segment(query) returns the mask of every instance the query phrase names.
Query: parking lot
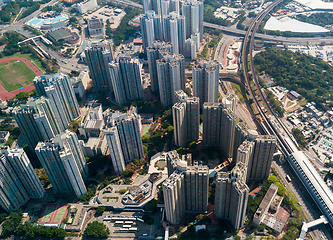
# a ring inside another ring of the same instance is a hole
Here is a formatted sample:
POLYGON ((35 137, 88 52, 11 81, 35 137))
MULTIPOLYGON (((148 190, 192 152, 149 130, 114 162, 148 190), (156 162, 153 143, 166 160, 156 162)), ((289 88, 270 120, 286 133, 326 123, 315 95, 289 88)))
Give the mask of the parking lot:
POLYGON ((110 237, 125 238, 136 238, 142 236, 153 236, 158 233, 159 227, 160 218, 160 214, 158 213, 149 216, 154 218, 154 225, 149 225, 143 222, 133 219, 136 218, 141 218, 145 214, 142 212, 106 212, 101 216, 97 217, 92 220, 93 221, 103 222, 110 230, 110 237), (126 228, 137 228, 137 231, 123 231, 119 230, 126 228), (113 220, 105 220, 109 218, 113 218, 113 220))
POLYGON ((106 6, 102 7, 93 12, 89 13, 90 12, 83 14, 83 18, 88 19, 102 19, 104 23, 105 25, 108 19, 109 20, 111 29, 114 29, 118 27, 122 19, 125 15, 126 13, 121 9, 114 8, 110 6, 106 6))

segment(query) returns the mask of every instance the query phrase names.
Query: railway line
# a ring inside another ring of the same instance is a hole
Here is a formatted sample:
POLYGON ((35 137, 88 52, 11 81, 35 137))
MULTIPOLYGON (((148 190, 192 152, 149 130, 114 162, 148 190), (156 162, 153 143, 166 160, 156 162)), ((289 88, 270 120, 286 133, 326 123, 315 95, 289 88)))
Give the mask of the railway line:
MULTIPOLYGON (((257 119, 260 125, 266 134, 275 135, 277 138, 278 147, 288 160, 292 167, 318 207, 327 218, 331 219, 330 225, 332 226, 332 201, 331 197, 327 195, 326 185, 311 164, 309 160, 304 158, 300 151, 297 142, 278 116, 267 101, 266 97, 262 91, 254 68, 252 51, 254 43, 254 36, 261 22, 265 16, 279 4, 285 0, 277 0, 270 5, 257 16, 251 24, 244 38, 242 53, 242 59, 244 82, 258 112, 257 119), (248 63, 248 55, 249 57, 249 68, 251 72, 251 76, 249 76, 247 65, 248 63), (251 80, 252 80, 256 89, 254 90, 251 85, 251 80), (306 172, 305 168, 312 169, 306 172), (328 210, 331 213, 327 213, 328 210), (247 54, 249 50, 249 55, 247 54), (316 174, 311 172, 316 172, 316 174)), ((322 236, 322 232, 324 232, 328 239, 331 239, 330 235, 325 228, 320 227, 320 231, 316 230, 312 232, 314 238, 316 239, 322 236)), ((313 221, 313 216, 308 212, 306 215, 307 221, 313 221)))

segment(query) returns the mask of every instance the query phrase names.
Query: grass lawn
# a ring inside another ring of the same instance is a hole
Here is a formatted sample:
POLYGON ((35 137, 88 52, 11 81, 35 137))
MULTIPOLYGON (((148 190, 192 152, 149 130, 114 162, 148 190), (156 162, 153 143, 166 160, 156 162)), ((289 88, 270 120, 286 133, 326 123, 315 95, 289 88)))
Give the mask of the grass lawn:
POLYGON ((9 64, 6 62, 3 63, 2 64, 1 62, 0 67, 3 67, 9 64))
POLYGON ((27 85, 30 85, 36 75, 24 62, 20 61, 16 63, 13 63, 4 67, 0 68, 0 82, 3 87, 9 92, 10 92, 17 89, 27 85))
POLYGON ((31 54, 22 54, 19 52, 17 53, 16 53, 12 55, 8 56, 3 56, 5 57, 1 58, 0 59, 3 59, 11 57, 21 57, 26 59, 30 61, 33 61, 38 67, 39 68, 42 70, 42 73, 46 71, 44 70, 46 69, 42 68, 41 63, 38 59, 34 58, 31 57, 31 54))
POLYGON ((232 83, 231 81, 231 85, 235 93, 238 97, 241 102, 246 102, 244 101, 248 100, 248 96, 246 94, 244 90, 244 88, 239 85, 235 83, 232 83))

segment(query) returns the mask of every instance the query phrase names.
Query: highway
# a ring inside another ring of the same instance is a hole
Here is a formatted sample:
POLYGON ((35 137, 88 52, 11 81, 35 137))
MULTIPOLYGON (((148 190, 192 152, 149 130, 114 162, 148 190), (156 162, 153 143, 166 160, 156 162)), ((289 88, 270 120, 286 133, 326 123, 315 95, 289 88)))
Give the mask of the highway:
MULTIPOLYGON (((242 57, 243 71, 245 82, 259 114, 260 115, 261 125, 266 134, 271 134, 277 136, 278 146, 283 154, 287 157, 292 153, 298 150, 297 144, 281 120, 272 109, 261 89, 255 71, 253 61, 252 51, 254 43, 254 37, 261 21, 275 6, 284 0, 277 0, 259 14, 251 24, 244 38, 242 57), (257 89, 257 94, 252 88, 247 67, 248 57, 247 50, 248 42, 250 42, 249 50, 250 70, 253 73, 251 77, 257 89), (266 112, 262 111, 265 107, 266 112), (287 142, 286 140, 290 138, 287 142)), ((304 206, 303 207, 307 223, 318 217, 318 210, 310 205, 308 201, 300 190, 300 185, 296 186, 295 181, 288 185, 287 189, 290 189, 293 193, 304 206)), ((332 237, 325 227, 321 225, 316 228, 318 229, 312 229, 311 232, 313 239, 321 239, 321 236, 326 236, 326 240, 332 237)), ((284 165, 280 167, 275 164, 274 165, 282 179, 285 175, 285 172, 283 172, 283 168, 290 165, 284 165)), ((306 175, 311 182, 317 180, 312 176, 306 175)), ((326 194, 319 191, 321 189, 315 189, 322 194, 326 194)), ((299 159, 295 160, 299 162, 299 159)))
MULTIPOLYGON (((289 37, 278 36, 263 34, 258 34, 255 34, 255 37, 259 39, 282 42, 286 44, 300 44, 304 45, 311 44, 319 44, 323 42, 327 44, 333 44, 333 38, 331 37, 325 38, 321 37, 311 38, 289 37)), ((205 27, 208 27, 222 30, 223 32, 228 33, 234 35, 241 35, 243 36, 247 34, 247 31, 241 30, 234 27, 221 26, 219 25, 206 22, 202 22, 205 27)), ((120 2, 117 0, 109 0, 109 1, 126 5, 138 8, 143 9, 142 5, 136 2, 134 2, 130 0, 123 0, 120 2)))

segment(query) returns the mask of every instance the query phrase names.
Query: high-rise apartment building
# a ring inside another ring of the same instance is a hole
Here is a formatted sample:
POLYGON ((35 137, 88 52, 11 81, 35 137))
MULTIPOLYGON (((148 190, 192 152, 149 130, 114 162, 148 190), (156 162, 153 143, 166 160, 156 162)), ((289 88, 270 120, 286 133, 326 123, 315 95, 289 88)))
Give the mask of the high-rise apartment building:
POLYGON ((219 146, 228 158, 232 157, 234 149, 235 128, 238 121, 238 117, 228 108, 225 108, 223 104, 217 103, 204 103, 203 108, 203 146, 219 146))
POLYGON ((164 40, 171 43, 173 46, 173 53, 176 54, 184 54, 185 50, 185 18, 184 16, 180 16, 177 12, 171 12, 170 14, 166 15, 163 16, 164 23, 164 40))
POLYGON ((234 166, 237 162, 236 163, 237 155, 237 150, 240 145, 244 142, 248 134, 248 129, 244 123, 242 122, 241 122, 237 124, 235 128, 234 146, 233 155, 233 164, 234 166))
POLYGON ((39 141, 49 140, 58 134, 63 130, 60 125, 58 120, 56 117, 49 99, 42 96, 38 99, 29 102, 20 106, 15 107, 12 112, 13 115, 16 121, 28 144, 29 148, 33 151, 35 147, 39 141))
POLYGON ((236 94, 232 93, 231 93, 225 98, 223 98, 222 102, 225 106, 226 107, 230 108, 233 112, 236 112, 237 99, 236 94))
POLYGON ((123 171, 125 165, 129 163, 135 159, 140 159, 144 157, 143 146, 141 136, 141 129, 142 129, 140 116, 136 112, 136 108, 132 107, 127 113, 121 113, 117 111, 108 111, 104 113, 104 118, 106 126, 105 133, 108 144, 110 150, 112 162, 115 169, 119 173, 123 171), (113 152, 111 154, 111 148, 113 152))
POLYGON ((174 92, 180 90, 185 90, 185 59, 183 55, 165 54, 162 59, 156 61, 158 77, 159 89, 161 103, 165 106, 169 106, 174 104, 177 100, 175 96, 174 92))
POLYGON ((222 172, 217 173, 216 181, 215 200, 215 208, 214 213, 217 218, 228 219, 232 224, 235 229, 239 229, 243 227, 245 219, 246 214, 246 210, 249 192, 249 188, 240 177, 244 174, 238 168, 228 173, 222 172))
POLYGON ((151 47, 154 41, 157 40, 163 40, 163 31, 161 19, 160 15, 156 14, 156 12, 152 10, 149 10, 140 16, 140 23, 142 35, 143 45, 144 48, 149 47, 151 47))
POLYGON ((116 102, 120 106, 127 102, 132 101, 138 99, 144 99, 144 94, 142 84, 141 65, 138 59, 129 57, 118 57, 116 61, 109 63, 110 76, 114 92, 116 102))
MULTIPOLYGON (((244 166, 251 167, 250 165, 253 160, 253 151, 254 153, 255 142, 253 141, 248 141, 246 140, 238 147, 237 152, 237 156, 235 160, 235 164, 238 165, 236 164, 242 163, 246 165, 244 166)), ((250 177, 251 170, 249 167, 247 170, 247 173, 245 177, 244 182, 247 183, 250 177)))
POLYGON ((203 39, 203 14, 204 10, 203 6, 203 2, 195 0, 187 0, 183 2, 182 7, 182 15, 185 16, 186 26, 186 39, 191 38, 191 35, 197 33, 195 32, 199 32, 200 36, 200 41, 204 40, 203 39))
POLYGON ((45 191, 43 187, 26 154, 22 148, 15 148, 11 149, 7 147, 2 147, 4 148, 0 148, 0 179, 1 183, 0 190, 0 203, 1 207, 7 211, 15 211, 24 204, 31 198, 43 198, 45 191))
POLYGON ((166 219, 170 224, 175 225, 179 222, 186 212, 186 198, 185 181, 185 177, 183 173, 176 169, 163 183, 163 193, 165 204, 166 219))
POLYGON ((95 43, 91 43, 85 50, 85 54, 90 74, 95 91, 112 91, 112 87, 110 78, 109 74, 108 65, 109 62, 113 61, 113 51, 112 42, 107 40, 103 40, 103 41, 95 43))
POLYGON ((68 75, 62 73, 58 74, 58 73, 51 76, 44 75, 36 76, 33 82, 39 95, 41 96, 45 96, 50 99, 50 102, 56 118, 58 121, 61 129, 66 129, 71 121, 76 118, 80 117, 80 112, 77 100, 70 80, 68 75))
POLYGON ((248 168, 250 172, 249 175, 249 180, 263 180, 268 178, 271 167, 272 162, 274 153, 276 148, 276 137, 273 135, 259 135, 254 139, 255 145, 254 150, 253 157, 252 161, 249 162, 248 168))
POLYGON ((163 192, 166 209, 166 219, 172 224, 176 224, 179 222, 186 212, 206 212, 208 208, 209 167, 200 165, 196 161, 193 166, 191 156, 183 156, 181 160, 178 153, 175 150, 167 153, 166 154, 168 173, 169 178, 163 183, 163 192))
POLYGON ((83 179, 88 175, 88 169, 82 150, 77 138, 76 134, 66 129, 66 131, 52 139, 52 141, 40 142, 36 145, 35 151, 52 185, 54 192, 58 193, 69 193, 74 192, 77 198, 79 198, 87 192, 83 179))
POLYGON ((214 60, 198 59, 196 63, 192 68, 193 93, 193 96, 200 98, 201 107, 204 102, 214 103, 218 102, 218 96, 219 76, 219 72, 220 66, 218 62, 214 60))
POLYGON ((187 58, 188 58, 192 60, 196 60, 197 56, 196 54, 197 50, 196 44, 193 40, 189 38, 190 39, 186 39, 185 44, 184 56, 187 58))
POLYGON ((162 58, 164 54, 173 52, 173 45, 170 43, 163 42, 159 41, 154 41, 151 47, 147 47, 146 49, 148 62, 148 67, 150 76, 151 84, 151 90, 154 92, 159 92, 158 80, 158 76, 156 62, 158 59, 162 58))
POLYGON ((161 0, 143 0, 143 11, 144 13, 150 10, 154 11, 155 13, 160 15, 161 13, 161 0))
POLYGON ((208 208, 208 200, 209 178, 209 168, 206 166, 201 166, 195 165, 193 166, 188 166, 185 173, 186 195, 186 208, 187 212, 206 212, 208 208))
POLYGON ((125 162, 122 151, 121 144, 118 133, 117 128, 117 127, 113 126, 115 127, 106 128, 104 132, 106 137, 109 149, 110 155, 115 173, 120 175, 125 169, 125 162))
POLYGON ((178 102, 173 105, 172 109, 174 130, 175 144, 179 146, 185 147, 187 142, 197 141, 199 137, 200 113, 199 99, 195 97, 189 97, 181 90, 174 92, 178 95, 183 95, 178 102))

